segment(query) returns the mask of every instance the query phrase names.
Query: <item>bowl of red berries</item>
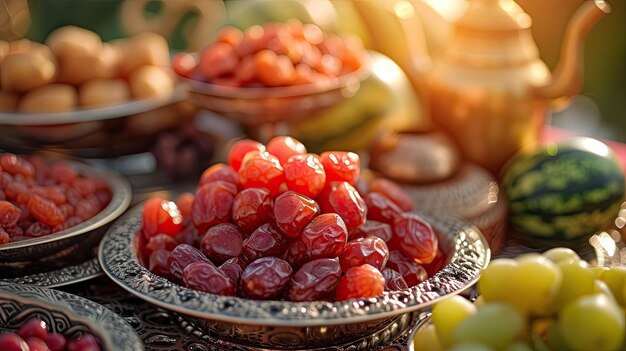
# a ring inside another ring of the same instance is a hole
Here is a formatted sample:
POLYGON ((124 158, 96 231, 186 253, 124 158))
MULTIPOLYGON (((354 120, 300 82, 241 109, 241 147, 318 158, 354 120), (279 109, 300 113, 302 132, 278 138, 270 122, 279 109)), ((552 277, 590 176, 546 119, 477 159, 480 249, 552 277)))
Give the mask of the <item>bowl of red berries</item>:
POLYGON ((143 349, 143 344, 131 326, 122 318, 99 304, 69 293, 26 285, 0 285, 0 350, 7 351, 114 351, 137 351, 143 349))
POLYGON ((199 106, 233 119, 246 126, 256 126, 262 124, 304 118, 354 95, 360 87, 360 83, 369 75, 366 52, 361 41, 357 37, 325 33, 316 25, 293 19, 283 23, 273 22, 253 26, 242 31, 234 27, 223 27, 213 41, 197 54, 180 53, 173 58, 171 66, 188 88, 190 100, 199 106))
POLYGON ((173 201, 155 197, 130 210, 110 228, 101 243, 98 256, 104 271, 115 283, 144 300, 179 314, 186 324, 225 343, 272 349, 295 349, 328 347, 357 342, 372 348, 396 335, 411 321, 410 312, 425 308, 446 295, 462 292, 475 282, 489 261, 490 252, 483 236, 475 227, 454 218, 414 213, 412 201, 396 184, 384 179, 361 180, 359 155, 350 152, 330 151, 319 155, 308 153, 300 142, 290 137, 280 136, 271 139, 266 146, 252 140, 239 140, 232 145, 228 155, 228 164, 214 164, 201 175, 196 193, 184 193, 173 201))
POLYGON ((128 208, 132 196, 130 185, 123 177, 112 171, 95 167, 81 162, 37 155, 23 156, 6 153, 0 156, 0 277, 7 278, 48 271, 84 261, 94 255, 94 250, 108 225, 128 208))

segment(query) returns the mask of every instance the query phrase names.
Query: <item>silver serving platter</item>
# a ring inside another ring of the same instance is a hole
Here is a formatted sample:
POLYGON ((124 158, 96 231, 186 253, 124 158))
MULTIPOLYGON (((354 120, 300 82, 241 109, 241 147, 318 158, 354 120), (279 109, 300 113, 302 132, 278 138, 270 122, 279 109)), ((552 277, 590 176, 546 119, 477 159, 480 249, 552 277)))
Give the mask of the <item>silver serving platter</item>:
POLYGON ((8 285, 0 284, 0 329, 9 330, 16 330, 25 322, 34 317, 40 318, 47 323, 50 332, 62 333, 71 337, 77 334, 88 332, 99 338, 102 344, 103 350, 116 351, 135 351, 144 349, 143 344, 131 326, 123 319, 104 307, 92 301, 64 292, 27 285, 8 285))
POLYGON ((127 180, 116 172, 75 161, 65 160, 81 174, 89 175, 106 181, 112 194, 111 202, 99 213, 90 219, 71 228, 55 233, 41 237, 23 240, 0 245, 0 278, 11 278, 49 271, 80 263, 94 256, 94 250, 108 226, 126 210, 131 202, 132 194, 131 188, 127 180))
POLYGON ((41 287, 58 287, 77 283, 95 278, 103 274, 99 264, 96 258, 92 258, 81 263, 60 268, 55 270, 9 278, 0 279, 0 284, 24 284, 35 285, 41 287))
POLYGON ((138 262, 138 232, 141 226, 142 205, 137 205, 122 217, 106 233, 99 248, 98 257, 104 272, 117 284, 139 298, 158 306, 184 315, 209 334, 228 342, 250 346, 273 349, 298 349, 330 346, 355 341, 375 332, 384 330, 397 321, 406 313, 424 309, 451 294, 460 293, 474 284, 490 260, 490 252, 484 237, 474 226, 452 217, 423 215, 431 224, 437 233, 442 250, 449 253, 449 260, 444 268, 427 280, 414 287, 402 291, 387 293, 378 297, 337 302, 324 302, 298 303, 283 301, 257 301, 204 293, 183 287, 150 272, 138 262))

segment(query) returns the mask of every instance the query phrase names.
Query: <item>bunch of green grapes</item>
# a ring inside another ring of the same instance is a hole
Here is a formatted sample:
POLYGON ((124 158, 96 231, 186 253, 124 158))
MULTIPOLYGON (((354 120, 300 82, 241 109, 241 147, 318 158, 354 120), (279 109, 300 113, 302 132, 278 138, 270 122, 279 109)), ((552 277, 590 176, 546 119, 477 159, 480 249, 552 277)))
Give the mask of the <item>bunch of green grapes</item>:
POLYGON ((496 259, 487 267, 478 283, 479 297, 474 304, 459 296, 453 296, 436 304, 432 311, 432 323, 417 332, 414 340, 415 350, 494 351, 524 351, 529 350, 550 351, 573 350, 625 350, 626 267, 591 267, 572 250, 564 248, 555 248, 540 254, 526 254, 513 259, 496 259))

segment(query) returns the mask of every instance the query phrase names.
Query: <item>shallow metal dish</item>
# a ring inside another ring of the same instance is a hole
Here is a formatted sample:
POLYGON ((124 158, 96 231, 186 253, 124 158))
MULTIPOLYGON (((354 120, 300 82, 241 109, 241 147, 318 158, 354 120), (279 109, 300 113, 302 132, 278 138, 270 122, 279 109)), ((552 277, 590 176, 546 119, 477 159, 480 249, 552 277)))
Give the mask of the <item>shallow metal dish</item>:
POLYGON ((99 213, 90 219, 71 228, 45 236, 8 243, 0 246, 0 278, 14 277, 49 271, 63 267, 80 263, 85 261, 94 255, 96 246, 110 224, 126 210, 131 202, 132 192, 129 183, 120 175, 113 171, 74 161, 65 160, 80 173, 89 175, 104 180, 108 185, 112 195, 110 203, 99 213))
POLYGON ((25 322, 32 318, 39 318, 46 322, 50 332, 62 333, 70 337, 87 332, 91 333, 101 341, 103 350, 114 351, 135 351, 144 349, 143 344, 131 326, 123 319, 104 307, 94 302, 65 292, 25 285, 6 285, 0 284, 0 330, 15 331, 25 322))
POLYGON ((282 301, 254 301, 241 298, 213 295, 185 288, 150 272, 138 262, 138 231, 141 226, 142 205, 138 205, 129 211, 112 226, 104 236, 99 249, 98 258, 105 273, 117 284, 138 297, 158 306, 181 314, 209 334, 230 343, 269 349, 302 349, 321 348, 350 342, 378 332, 388 336, 406 322, 406 313, 426 308, 447 295, 460 293, 475 283, 490 259, 490 251, 484 238, 476 228, 467 223, 451 217, 424 215, 436 231, 443 250, 449 253, 449 261, 445 267, 431 278, 410 289, 386 294, 379 297, 331 303, 325 302, 298 303, 282 301))
POLYGON ((178 87, 171 96, 130 101, 126 103, 98 108, 78 109, 70 112, 52 113, 36 113, 0 112, 0 147, 9 151, 23 153, 46 148, 81 157, 110 157, 146 151, 150 146, 156 133, 178 125, 186 116, 181 105, 186 95, 184 89, 178 87))
POLYGON ((232 119, 241 124, 249 127, 269 123, 285 122, 308 117, 326 108, 334 106, 341 101, 354 95, 360 87, 361 82, 370 75, 369 56, 364 54, 361 67, 357 70, 326 81, 299 85, 275 87, 233 87, 208 83, 179 76, 179 80, 189 89, 189 99, 198 106, 218 114, 232 119))

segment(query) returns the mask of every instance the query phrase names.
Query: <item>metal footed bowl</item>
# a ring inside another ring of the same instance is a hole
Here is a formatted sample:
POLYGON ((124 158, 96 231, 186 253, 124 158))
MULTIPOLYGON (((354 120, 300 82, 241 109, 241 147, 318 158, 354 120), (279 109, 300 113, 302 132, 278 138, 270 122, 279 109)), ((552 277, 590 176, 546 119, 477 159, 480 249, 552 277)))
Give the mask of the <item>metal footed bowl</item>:
POLYGON ((406 313, 423 309, 449 295, 460 293, 474 284, 490 260, 490 251, 482 234, 474 227, 467 223, 451 217, 424 215, 436 231, 442 250, 449 253, 449 261, 443 269, 427 280, 414 287, 402 291, 387 293, 378 297, 337 302, 323 302, 298 303, 283 301, 257 301, 240 298, 214 295, 185 288, 150 272, 138 262, 138 232, 141 226, 142 205, 130 210, 111 227, 101 242, 98 257, 104 271, 115 283, 140 298, 155 305, 182 315, 206 334, 229 343, 264 349, 318 349, 356 341, 376 333, 387 335, 406 322, 406 313))
POLYGON ((50 271, 83 262, 94 256, 95 249, 109 225, 127 209, 131 201, 132 193, 129 183, 120 175, 112 171, 73 161, 65 160, 80 173, 104 180, 108 185, 112 195, 110 203, 99 213, 90 219, 75 226, 59 232, 40 237, 7 243, 0 246, 0 278, 8 278, 17 277, 50 271))
POLYGON ((80 157, 109 157, 144 152, 151 146, 154 136, 159 132, 177 126, 186 116, 182 104, 185 97, 184 89, 178 87, 171 96, 130 101, 122 104, 96 108, 79 109, 70 112, 40 113, 0 112, 0 148, 19 153, 26 153, 45 148, 80 157))
POLYGON ((94 302, 65 292, 25 285, 6 285, 0 284, 0 331, 16 331, 24 323, 32 318, 38 318, 46 322, 49 332, 62 333, 71 338, 87 332, 95 336, 100 340, 103 350, 114 351, 138 351, 144 349, 143 344, 131 326, 123 319, 104 307, 94 302))

